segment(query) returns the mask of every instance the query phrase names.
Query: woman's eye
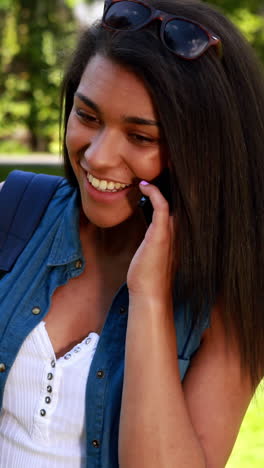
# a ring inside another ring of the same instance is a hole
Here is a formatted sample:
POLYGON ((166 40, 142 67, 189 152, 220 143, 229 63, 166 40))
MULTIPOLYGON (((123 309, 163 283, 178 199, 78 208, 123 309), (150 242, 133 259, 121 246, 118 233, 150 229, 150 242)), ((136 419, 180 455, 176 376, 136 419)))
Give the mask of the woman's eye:
POLYGON ((154 138, 148 137, 144 135, 136 134, 131 134, 130 137, 133 140, 137 143, 154 143, 156 140, 154 138))
POLYGON ((82 120, 86 122, 94 123, 98 123, 98 121, 97 117, 84 111, 80 109, 76 109, 76 113, 78 117, 82 120))

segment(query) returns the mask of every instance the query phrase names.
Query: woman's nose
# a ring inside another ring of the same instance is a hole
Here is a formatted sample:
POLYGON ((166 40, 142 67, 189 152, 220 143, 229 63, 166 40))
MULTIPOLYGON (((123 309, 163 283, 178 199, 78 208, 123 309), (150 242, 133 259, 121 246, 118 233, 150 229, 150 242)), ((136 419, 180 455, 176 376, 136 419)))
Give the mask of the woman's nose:
POLYGON ((109 167, 116 166, 122 157, 122 143, 115 130, 104 129, 92 137, 90 142, 85 151, 84 156, 87 163, 94 168, 109 167))

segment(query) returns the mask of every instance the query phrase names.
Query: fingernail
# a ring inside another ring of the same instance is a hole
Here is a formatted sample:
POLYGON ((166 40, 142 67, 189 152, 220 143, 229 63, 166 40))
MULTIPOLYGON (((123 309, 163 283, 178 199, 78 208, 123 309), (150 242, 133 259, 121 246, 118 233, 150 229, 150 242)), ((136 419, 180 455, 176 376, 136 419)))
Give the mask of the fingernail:
POLYGON ((144 180, 143 180, 140 182, 140 185, 146 186, 150 184, 146 181, 144 180))

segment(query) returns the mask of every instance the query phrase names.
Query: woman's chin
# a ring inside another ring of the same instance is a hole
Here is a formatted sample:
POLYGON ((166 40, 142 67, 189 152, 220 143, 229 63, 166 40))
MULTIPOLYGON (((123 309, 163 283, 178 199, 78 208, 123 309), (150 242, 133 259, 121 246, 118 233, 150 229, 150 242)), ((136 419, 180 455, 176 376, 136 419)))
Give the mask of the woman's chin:
POLYGON ((126 214, 122 215, 119 213, 113 214, 107 213, 102 214, 98 213, 84 213, 90 223, 100 228, 113 228, 118 226, 124 223, 129 220, 130 220, 133 215, 133 211, 131 210, 132 211, 126 214))

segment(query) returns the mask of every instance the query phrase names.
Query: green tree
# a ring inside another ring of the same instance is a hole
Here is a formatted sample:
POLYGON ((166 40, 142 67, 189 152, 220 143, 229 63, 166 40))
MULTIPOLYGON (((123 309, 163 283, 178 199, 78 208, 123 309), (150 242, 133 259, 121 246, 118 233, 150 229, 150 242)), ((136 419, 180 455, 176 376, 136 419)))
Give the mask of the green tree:
MULTIPOLYGON (((81 0, 0 0, 0 151, 2 141, 7 149, 18 138, 26 141, 30 149, 36 151, 58 151, 59 87, 61 80, 61 74, 64 68, 64 61, 68 56, 79 27, 74 16, 74 8, 81 0)), ((209 0, 210 3, 221 9, 241 30, 256 49, 260 57, 264 60, 264 7, 263 0, 209 0)), ((85 0, 89 4, 94 0, 85 0)))
POLYGON ((63 58, 66 50, 70 47, 75 27, 72 9, 60 0, 14 0, 10 2, 1 0, 0 7, 0 13, 5 25, 0 39, 1 43, 1 65, 2 71, 0 80, 1 96, 0 101, 2 110, 0 117, 1 130, 0 134, 3 138, 10 133, 11 128, 23 129, 31 149, 35 151, 44 151, 49 149, 52 142, 57 139, 57 133, 59 101, 58 88, 60 83, 63 58))
POLYGON ((220 8, 237 26, 256 50, 260 58, 264 61, 264 5, 263 0, 211 0, 207 2, 220 8))

